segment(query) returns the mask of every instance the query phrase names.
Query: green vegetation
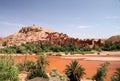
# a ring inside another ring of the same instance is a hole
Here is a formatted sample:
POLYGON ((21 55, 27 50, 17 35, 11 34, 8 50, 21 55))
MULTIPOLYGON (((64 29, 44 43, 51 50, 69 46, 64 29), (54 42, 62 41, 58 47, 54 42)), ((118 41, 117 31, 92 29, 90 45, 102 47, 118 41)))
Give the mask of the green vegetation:
POLYGON ((107 51, 120 51, 120 43, 118 43, 106 42, 101 48, 102 50, 107 51))
POLYGON ((18 74, 18 70, 16 66, 15 68, 14 62, 11 56, 1 56, 0 59, 0 81, 19 81, 18 74))
POLYGON ((85 47, 81 48, 83 47, 79 48, 75 47, 74 45, 62 46, 52 44, 48 43, 40 43, 38 44, 23 44, 20 46, 14 46, 16 45, 9 47, 7 47, 0 49, 0 53, 4 53, 11 54, 11 53, 18 54, 41 54, 43 52, 64 52, 74 54, 78 53, 76 54, 80 53, 82 54, 85 53, 91 53, 91 50, 93 49, 89 48, 83 48, 85 47))
POLYGON ((8 47, 4 46, 6 45, 6 42, 3 43, 4 48, 2 48, 0 49, 0 53, 4 53, 5 55, 5 53, 10 54, 14 54, 12 53, 17 54, 42 54, 42 52, 65 52, 66 54, 70 53, 71 54, 80 54, 93 53, 92 51, 94 50, 100 52, 103 50, 104 51, 120 51, 120 43, 117 43, 107 42, 100 47, 98 46, 94 46, 93 48, 79 47, 81 48, 75 47, 75 46, 71 44, 71 45, 64 46, 54 45, 56 44, 51 44, 47 42, 42 43, 41 41, 39 44, 23 44, 19 46, 13 45, 15 46, 8 47))
POLYGON ((48 61, 46 60, 45 56, 40 56, 36 62, 35 63, 35 67, 33 69, 32 67, 27 77, 29 79, 36 78, 34 77, 39 77, 48 78, 48 77, 45 71, 47 65, 49 65, 48 61))
POLYGON ((70 80, 71 81, 81 81, 82 76, 85 75, 85 69, 80 65, 79 65, 78 61, 74 60, 69 64, 71 65, 67 65, 65 71, 66 76, 67 75, 70 80))
POLYGON ((102 50, 101 47, 97 46, 95 46, 91 49, 99 52, 103 51, 102 50))
POLYGON ((59 73, 56 69, 52 69, 52 71, 50 73, 50 80, 48 81, 69 81, 68 77, 65 75, 59 73))
POLYGON ((31 61, 25 61, 25 63, 17 63, 17 65, 15 66, 17 66, 19 71, 24 71, 29 72, 30 70, 35 68, 35 62, 31 61))
POLYGON ((102 66, 98 68, 96 74, 94 75, 92 79, 96 81, 104 81, 105 78, 107 73, 107 67, 109 64, 107 61, 106 63, 99 65, 102 66))
POLYGON ((114 71, 114 75, 111 77, 111 81, 120 81, 120 68, 117 68, 115 73, 114 71))
POLYGON ((47 65, 49 65, 48 61, 47 61, 45 56, 39 56, 38 60, 34 62, 32 61, 27 61, 26 59, 24 63, 18 63, 17 66, 19 70, 20 71, 24 71, 28 72, 27 79, 32 79, 36 77, 48 78, 48 77, 45 71, 47 65))

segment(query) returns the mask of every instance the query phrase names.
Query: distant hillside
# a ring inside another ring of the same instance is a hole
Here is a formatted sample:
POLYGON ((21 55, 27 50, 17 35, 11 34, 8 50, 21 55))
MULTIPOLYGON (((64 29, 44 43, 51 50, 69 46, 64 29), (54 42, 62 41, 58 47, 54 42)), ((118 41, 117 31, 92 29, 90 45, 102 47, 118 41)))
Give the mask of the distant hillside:
POLYGON ((4 38, 0 37, 0 41, 4 38))
POLYGON ((3 38, 1 36, 0 39, 0 45, 2 42, 3 38))
POLYGON ((108 42, 114 42, 112 43, 116 42, 120 42, 120 35, 115 35, 117 36, 112 36, 105 41, 108 42))
POLYGON ((53 30, 41 27, 34 25, 33 26, 25 27, 23 27, 23 28, 19 30, 20 31, 16 33, 6 37, 1 40, 0 40, 1 42, 0 43, 1 47, 2 45, 11 46, 16 45, 18 46, 22 44, 29 43, 34 43, 36 44, 40 42, 48 42, 52 44, 61 45, 59 46, 69 45, 71 44, 77 47, 87 47, 100 46, 102 45, 104 41, 103 41, 100 39, 94 40, 96 39, 87 39, 81 40, 81 39, 69 37, 67 34, 60 33, 58 32, 54 32, 53 30))

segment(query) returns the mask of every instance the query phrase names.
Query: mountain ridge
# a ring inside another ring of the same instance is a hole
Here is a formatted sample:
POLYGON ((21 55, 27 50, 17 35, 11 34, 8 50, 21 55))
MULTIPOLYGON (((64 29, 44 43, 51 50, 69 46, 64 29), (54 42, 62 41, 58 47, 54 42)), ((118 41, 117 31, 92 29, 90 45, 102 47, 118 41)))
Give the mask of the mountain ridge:
POLYGON ((84 39, 84 40, 76 38, 70 37, 66 34, 61 33, 57 32, 54 31, 50 29, 37 26, 33 24, 33 26, 23 27, 16 33, 0 39, 0 45, 2 46, 4 44, 9 47, 10 46, 16 45, 18 46, 22 44, 31 43, 38 44, 36 43, 43 42, 47 42, 52 44, 61 45, 59 46, 69 45, 71 44, 77 47, 85 47, 92 48, 94 46, 100 46, 107 40, 97 39, 84 39))

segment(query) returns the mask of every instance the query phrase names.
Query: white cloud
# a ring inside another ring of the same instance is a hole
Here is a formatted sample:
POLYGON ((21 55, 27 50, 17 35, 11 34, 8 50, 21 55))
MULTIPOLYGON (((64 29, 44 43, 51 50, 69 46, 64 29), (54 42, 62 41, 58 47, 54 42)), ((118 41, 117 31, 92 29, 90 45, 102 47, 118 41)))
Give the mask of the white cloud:
POLYGON ((76 28, 78 28, 82 29, 91 28, 93 26, 89 25, 81 25, 76 28))
POLYGON ((119 16, 107 16, 104 18, 109 19, 119 19, 119 16))

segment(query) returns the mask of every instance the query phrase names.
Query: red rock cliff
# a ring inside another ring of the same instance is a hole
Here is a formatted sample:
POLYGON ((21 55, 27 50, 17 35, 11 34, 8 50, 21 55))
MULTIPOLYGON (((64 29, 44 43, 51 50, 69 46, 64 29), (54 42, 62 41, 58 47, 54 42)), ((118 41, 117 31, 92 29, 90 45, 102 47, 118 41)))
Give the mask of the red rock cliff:
POLYGON ((82 40, 77 38, 77 39, 69 37, 68 35, 61 33, 55 32, 52 30, 45 28, 40 27, 33 25, 34 26, 24 27, 23 28, 19 30, 19 32, 9 36, 3 39, 5 40, 1 42, 3 43, 4 42, 8 43, 7 44, 7 46, 18 45, 24 44, 27 43, 36 43, 36 44, 40 42, 40 41, 52 43, 51 44, 61 45, 60 46, 73 44, 74 45, 77 47, 90 47, 90 48, 94 46, 98 46, 102 45, 102 41, 100 40, 88 39, 82 40))

